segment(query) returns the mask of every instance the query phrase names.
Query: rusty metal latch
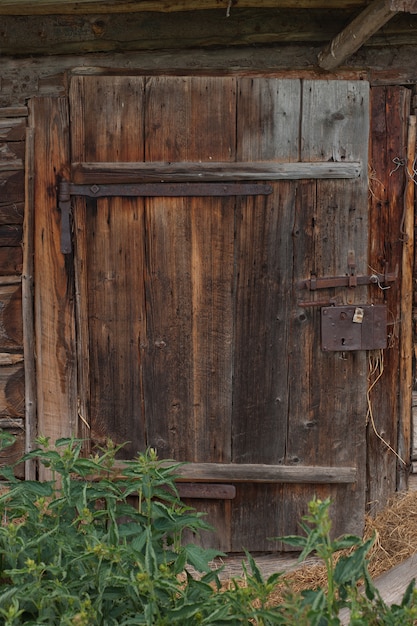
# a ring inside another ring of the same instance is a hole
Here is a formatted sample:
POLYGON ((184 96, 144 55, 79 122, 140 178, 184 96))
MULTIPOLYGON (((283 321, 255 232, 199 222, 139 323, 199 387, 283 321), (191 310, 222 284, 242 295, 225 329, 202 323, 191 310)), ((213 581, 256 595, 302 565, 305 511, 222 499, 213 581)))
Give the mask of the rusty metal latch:
POLYGON ((111 184, 78 184, 65 180, 60 180, 58 187, 58 207, 61 212, 61 252, 65 254, 71 252, 71 235, 70 224, 71 196, 86 196, 91 198, 108 197, 173 197, 244 196, 268 195, 272 193, 271 184, 226 182, 216 183, 179 183, 171 182, 111 184))
POLYGON ((373 273, 369 275, 356 275, 356 268, 354 251, 349 251, 348 256, 348 274, 341 276, 328 276, 320 278, 314 275, 307 279, 303 279, 297 283, 297 287, 301 289, 305 288, 311 291, 337 287, 347 287, 352 288, 363 285, 376 284, 382 288, 382 285, 387 286, 391 283, 396 281, 398 277, 398 265, 393 273, 388 271, 388 263, 385 263, 385 269, 384 273, 373 273))

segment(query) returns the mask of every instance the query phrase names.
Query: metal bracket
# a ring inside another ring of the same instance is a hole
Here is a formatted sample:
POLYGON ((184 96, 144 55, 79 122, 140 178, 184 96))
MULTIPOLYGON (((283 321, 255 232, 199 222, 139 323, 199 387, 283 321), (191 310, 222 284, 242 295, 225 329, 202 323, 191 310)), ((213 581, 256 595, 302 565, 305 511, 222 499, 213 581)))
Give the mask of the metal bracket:
POLYGON ((368 275, 356 275, 355 255, 354 251, 349 251, 348 258, 348 274, 343 276, 328 276, 319 278, 313 274, 309 279, 303 279, 297 283, 297 287, 301 289, 305 288, 311 291, 337 287, 347 287, 352 288, 363 285, 377 284, 380 287, 396 281, 398 277, 398 264, 393 272, 388 272, 388 263, 385 263, 384 273, 375 273, 368 275))
POLYGON ((94 185, 86 184, 78 184, 65 180, 60 180, 58 187, 58 207, 61 212, 61 252, 66 254, 71 252, 71 235, 70 224, 71 196, 86 196, 91 198, 110 197, 202 197, 215 196, 219 197, 228 196, 247 196, 268 195, 272 193, 272 188, 271 184, 225 182, 217 183, 177 183, 173 182, 110 184, 94 185))

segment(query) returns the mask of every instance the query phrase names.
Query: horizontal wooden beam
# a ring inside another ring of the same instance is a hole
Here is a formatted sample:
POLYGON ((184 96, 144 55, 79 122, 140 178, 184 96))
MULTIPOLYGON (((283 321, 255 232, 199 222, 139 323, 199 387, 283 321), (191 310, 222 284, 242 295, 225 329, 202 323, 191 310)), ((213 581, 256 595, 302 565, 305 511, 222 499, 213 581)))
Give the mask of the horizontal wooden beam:
POLYGON ((169 163, 157 162, 135 163, 72 163, 72 178, 74 183, 97 185, 109 183, 121 184, 155 182, 185 182, 258 181, 262 180, 266 181, 304 179, 337 179, 356 178, 360 176, 362 167, 360 162, 302 162, 288 163, 262 162, 253 163, 219 162, 187 162, 169 163))
POLYGON ((176 485, 180 498, 205 499, 215 499, 230 500, 235 498, 236 494, 236 487, 233 485, 221 484, 217 483, 213 484, 201 483, 193 483, 181 482, 176 485))
POLYGON ((318 60, 319 66, 323 69, 328 70, 332 70, 342 63, 353 54, 375 33, 391 19, 399 11, 392 9, 392 0, 375 0, 369 6, 354 19, 347 27, 343 29, 319 55, 318 60))
POLYGON ((398 12, 406 12, 414 14, 417 13, 417 0, 390 0, 391 4, 391 10, 398 12))
POLYGON ((117 2, 111 0, 0 0, 0 15, 30 15, 92 13, 122 13, 145 12, 166 12, 187 11, 199 9, 220 9, 226 11, 228 15, 232 15, 235 8, 255 7, 260 8, 290 8, 299 9, 303 8, 336 9, 349 9, 363 6, 365 0, 232 0, 231 7, 228 0, 121 0, 117 2))
POLYGON ((179 476, 179 480, 198 482, 241 483, 296 483, 325 484, 329 483, 344 484, 355 483, 357 476, 357 471, 355 467, 294 466, 284 465, 207 463, 186 463, 175 470, 175 474, 179 476))

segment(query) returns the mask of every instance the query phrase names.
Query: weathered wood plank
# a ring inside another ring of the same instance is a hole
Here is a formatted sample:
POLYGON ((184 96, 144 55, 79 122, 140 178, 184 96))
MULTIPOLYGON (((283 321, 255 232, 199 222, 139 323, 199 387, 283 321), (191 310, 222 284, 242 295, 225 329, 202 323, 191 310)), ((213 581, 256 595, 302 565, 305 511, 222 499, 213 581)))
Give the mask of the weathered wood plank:
MULTIPOLYGON (((149 260, 147 288, 148 342, 144 364, 145 396, 147 400, 149 445, 154 443, 163 456, 175 454, 183 461, 230 461, 230 440, 232 320, 233 250, 234 230, 233 199, 212 199, 208 201, 172 199, 147 201, 147 223, 149 260)), ((148 161, 222 160, 234 160, 236 138, 235 107, 236 89, 235 80, 230 78, 155 78, 147 80, 147 118, 146 157, 148 161)))
MULTIPOLYGON (((367 362, 365 352, 330 355, 321 351, 320 340, 319 307, 298 308, 297 297, 294 292, 293 324, 289 338, 288 351, 290 355, 288 378, 291 383, 289 415, 291 416, 287 437, 287 461, 302 465, 348 463, 354 462, 362 471, 358 472, 357 486, 334 490, 331 495, 335 502, 333 521, 335 532, 361 532, 365 502, 365 434, 367 362), (343 512, 347 505, 352 512, 348 520, 343 512)), ((354 249, 358 273, 367 272, 367 176, 365 170, 362 177, 355 181, 320 181, 300 184, 292 233, 296 239, 294 246, 294 282, 301 274, 322 276, 347 274, 349 250, 354 249)), ((368 85, 364 83, 304 81, 301 160, 328 159, 341 160, 362 159, 365 169, 367 164, 368 110, 368 85)), ((319 299, 335 296, 342 302, 355 298, 355 302, 367 301, 367 289, 358 287, 354 290, 333 289, 327 294, 320 294, 319 299)), ((304 508, 312 493, 305 489, 299 489, 299 505, 294 495, 294 515, 304 508)))
POLYGON ((391 0, 375 0, 360 13, 356 16, 350 24, 343 29, 319 55, 318 60, 320 67, 327 70, 332 70, 342 63, 345 59, 353 54, 375 33, 391 19, 395 16, 396 10, 393 9, 391 0))
MULTIPOLYGON (((398 442, 398 454, 402 460, 397 483, 399 489, 403 490, 407 488, 408 473, 410 461, 411 441, 411 422, 413 378, 413 294, 414 282, 413 278, 414 266, 414 248, 415 242, 414 238, 415 218, 415 180, 408 175, 404 195, 404 207, 402 227, 402 237, 403 241, 400 316, 401 321, 400 340, 400 379, 399 392, 400 404, 398 442)), ((415 164, 416 148, 416 115, 410 115, 408 121, 407 151, 406 156, 406 172, 413 172, 415 164)))
POLYGON ((181 499, 187 498, 200 499, 230 500, 234 498, 236 494, 236 487, 233 485, 220 484, 196 483, 179 482, 176 486, 179 495, 181 499))
POLYGON ((24 367, 20 364, 9 366, 4 366, 0 367, 0 417, 17 417, 22 418, 24 415, 24 400, 25 396, 24 389, 24 367))
POLYGON ((242 8, 236 8, 229 20, 223 10, 145 14, 136 13, 95 14, 91 16, 75 15, 63 15, 60 10, 56 16, 6 16, 2 18, 2 55, 48 54, 53 50, 55 54, 88 53, 98 52, 192 48, 228 45, 247 45, 298 42, 319 42, 328 41, 345 25, 349 15, 344 11, 334 13, 331 20, 326 19, 327 11, 301 9, 297 11, 242 8))
MULTIPOLYGON (((153 182, 157 181, 168 182, 191 182, 255 180, 292 180, 310 178, 355 178, 360 175, 362 166, 359 162, 319 163, 273 163, 266 161, 241 163, 215 162, 140 163, 72 163, 72 181, 81 184, 130 183, 153 182)), ((270 146, 275 146, 274 139, 271 139, 270 146)))
MULTIPOLYGON (((37 369, 38 433, 50 437, 53 442, 59 437, 75 434, 77 407, 76 365, 73 280, 71 260, 64 257, 60 251, 60 218, 56 203, 56 191, 57 173, 68 167, 68 113, 66 98, 36 98, 31 101, 31 125, 35 130, 33 170, 36 174, 34 193, 34 203, 36 207, 34 229, 34 277, 35 291, 34 298, 37 369)), ((41 478, 47 477, 41 467, 41 478)))
MULTIPOLYGON (((411 581, 417 578, 417 555, 415 554, 403 562, 377 577, 373 581, 383 600, 388 606, 395 604, 400 605, 406 590, 411 581)), ((341 624, 346 625, 350 624, 350 612, 346 609, 342 609, 339 613, 339 617, 341 624)))
MULTIPOLYGON (((114 198, 110 200, 88 201, 87 209, 84 200, 78 200, 74 210, 77 255, 76 260, 79 360, 81 432, 92 437, 93 443, 102 444, 108 436, 118 443, 130 442, 122 452, 130 458, 146 446, 144 426, 141 352, 146 340, 146 322, 144 310, 144 219, 143 200, 114 198)), ((70 92, 72 123, 72 153, 79 160, 141 160, 144 150, 143 127, 143 77, 110 79, 81 77, 73 80, 70 92)))
POLYGON ((309 483, 318 484, 323 483, 327 484, 334 483, 346 484, 355 482, 358 474, 356 467, 346 466, 333 467, 286 465, 276 465, 236 463, 188 463, 175 470, 181 479, 206 482, 242 482, 249 483, 253 482, 260 483, 309 483))
POLYGON ((22 354, 7 353, 0 353, 0 366, 13 365, 18 364, 16 363, 21 363, 25 360, 22 354))
POLYGON ((19 224, 14 224, 10 225, 6 224, 0 224, 0 247, 9 246, 21 246, 22 242, 22 226, 19 224))
POLYGON ((397 450, 399 411, 398 391, 399 387, 399 350, 401 289, 402 227, 404 180, 405 174, 402 167, 397 169, 393 159, 404 157, 404 148, 407 144, 406 122, 410 109, 410 90, 403 87, 372 87, 371 94, 372 141, 370 154, 369 197, 369 227, 372 235, 369 239, 369 265, 376 271, 398 266, 400 274, 398 280, 390 285, 388 291, 373 287, 370 294, 374 304, 386 303, 389 312, 388 349, 381 355, 376 355, 371 363, 373 374, 369 376, 369 384, 373 385, 368 396, 367 451, 367 471, 368 499, 372 512, 376 512, 384 506, 388 497, 396 490, 396 476, 397 458, 390 448, 397 450))
MULTIPOLYGON (((7 55, 54 54, 73 54, 117 51, 186 49, 219 46, 242 46, 284 44, 320 44, 331 39, 343 29, 353 14, 344 10, 332 12, 330 19, 328 10, 299 9, 295 11, 287 9, 235 8, 232 16, 229 20, 223 11, 219 10, 145 14, 140 13, 122 14, 69 15, 23 16, 6 16, 2 18, 2 54, 7 55)), ((368 40, 367 45, 388 46, 416 42, 416 16, 398 12, 396 17, 368 40)), ((34 76, 30 76, 31 89, 41 89, 34 76)), ((317 56, 310 64, 317 69, 317 56)))
MULTIPOLYGON (((29 452, 34 448, 37 431, 37 413, 35 348, 34 297, 34 242, 35 204, 35 177, 34 146, 35 132, 33 128, 28 128, 26 134, 26 144, 25 161, 26 165, 25 176, 25 212, 23 244, 22 295, 22 317, 24 330, 23 339, 25 383, 25 451, 29 452)), ((27 480, 36 480, 36 461, 28 458, 25 462, 25 476, 27 480)))
POLYGON ((5 171, 22 170, 24 166, 23 164, 24 150, 24 142, 10 142, 6 143, 0 141, 0 171, 5 171))
POLYGON ((28 116, 28 108, 25 106, 12 106, 8 107, 0 107, 0 119, 4 118, 8 118, 12 117, 13 118, 17 117, 20 118, 28 116))
POLYGON ((0 247, 0 285, 1 283, 1 277, 4 276, 6 284, 10 282, 10 281, 15 282, 16 279, 10 277, 22 274, 22 250, 20 246, 11 247, 0 247))
POLYGON ((2 204, 9 204, 22 202, 24 199, 24 173, 22 169, 21 171, 1 172, 0 170, 0 191, 2 204))
MULTIPOLYGON (((239 198, 236 223, 236 287, 234 359, 234 391, 232 437, 233 462, 238 463, 280 463, 284 460, 288 413, 288 387, 286 373, 286 359, 281 359, 285 351, 289 300, 285 296, 291 289, 290 273, 284 269, 291 266, 290 232, 294 199, 294 186, 289 183, 274 183, 272 195, 267 198, 247 199, 239 198)), ((238 117, 238 146, 237 159, 243 162, 274 161, 274 168, 283 162, 289 162, 289 168, 299 159, 300 98, 301 86, 299 81, 248 79, 239 80, 238 117)), ((242 542, 252 535, 252 544, 259 550, 268 550, 266 536, 276 533, 276 525, 279 518, 279 503, 283 501, 281 484, 272 484, 265 488, 253 483, 238 491, 232 505, 232 538, 234 550, 242 550, 242 542), (260 510, 263 518, 262 534, 256 531, 260 510)))
POLYGON ((23 335, 22 312, 22 302, 21 285, 12 285, 8 286, 0 286, 0 351, 23 349, 23 335))
POLYGON ((0 114, 0 139, 3 141, 24 141, 25 137, 27 119, 25 118, 16 118, 12 117, 8 118, 2 118, 0 114))
MULTIPOLYGON (((113 0, 69 0, 62 0, 58 2, 54 0, 37 0, 36 4, 27 0, 2 0, 0 4, 0 15, 32 15, 88 13, 130 13, 146 11, 158 11, 165 12, 188 11, 198 9, 223 9, 225 15, 228 8, 228 0, 200 0, 192 2, 188 0, 128 0, 122 0, 115 4, 113 0)), ((349 9, 362 6, 364 0, 277 0, 238 0, 238 7, 293 8, 299 9, 306 8, 341 9, 349 9)), ((229 10, 231 14, 235 8, 235 4, 229 10)))
POLYGON ((5 204, 0 201, 0 224, 23 224, 24 206, 24 202, 20 202, 12 203, 5 204))

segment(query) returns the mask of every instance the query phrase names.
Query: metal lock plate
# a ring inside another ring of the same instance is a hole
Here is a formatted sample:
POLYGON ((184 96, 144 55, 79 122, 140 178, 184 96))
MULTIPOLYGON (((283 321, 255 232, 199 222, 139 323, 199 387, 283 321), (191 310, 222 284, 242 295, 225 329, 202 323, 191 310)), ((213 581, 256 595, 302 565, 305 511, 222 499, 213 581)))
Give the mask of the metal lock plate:
POLYGON ((321 312, 321 346, 323 351, 342 351, 365 350, 382 349, 387 347, 387 305, 358 305, 356 306, 338 306, 322 307, 321 312))

